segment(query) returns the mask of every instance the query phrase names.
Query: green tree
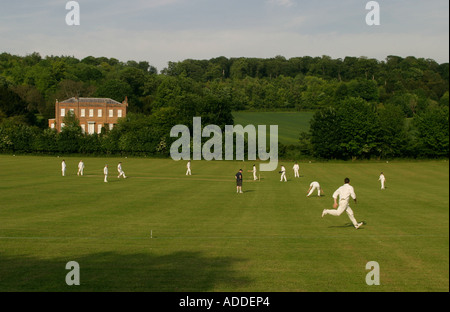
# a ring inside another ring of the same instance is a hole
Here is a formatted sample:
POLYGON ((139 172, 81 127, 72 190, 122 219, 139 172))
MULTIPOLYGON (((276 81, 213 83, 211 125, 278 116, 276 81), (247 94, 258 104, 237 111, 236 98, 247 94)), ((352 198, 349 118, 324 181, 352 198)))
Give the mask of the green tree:
POLYGON ((418 155, 425 157, 449 157, 449 111, 448 107, 430 107, 424 112, 415 116, 414 119, 413 124, 416 130, 418 153, 418 155))
POLYGON ((82 136, 82 131, 79 120, 78 120, 73 112, 69 111, 66 115, 63 120, 64 126, 59 134, 57 139, 58 151, 62 153, 75 153, 79 152, 80 145, 82 136))
POLYGON ((320 111, 314 115, 310 125, 311 143, 313 148, 314 154, 322 158, 352 159, 365 158, 369 158, 377 154, 379 150, 379 131, 380 127, 378 117, 373 106, 359 98, 347 98, 338 105, 336 109, 332 108, 328 108, 320 111))
POLYGON ((94 96, 101 97, 110 98, 116 101, 121 102, 125 99, 126 96, 132 94, 132 89, 127 82, 119 80, 113 79, 114 80, 109 80, 100 86, 98 88, 94 96))
POLYGON ((406 125, 406 119, 401 107, 393 105, 388 105, 378 110, 380 126, 380 141, 379 152, 380 156, 384 158, 401 157, 406 155, 406 150, 409 143, 409 136, 406 125))

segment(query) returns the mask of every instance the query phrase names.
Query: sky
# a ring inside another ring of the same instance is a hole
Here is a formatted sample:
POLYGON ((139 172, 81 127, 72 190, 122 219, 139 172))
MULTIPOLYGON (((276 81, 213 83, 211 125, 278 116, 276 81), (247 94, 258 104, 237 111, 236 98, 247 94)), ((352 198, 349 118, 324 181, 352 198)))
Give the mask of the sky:
POLYGON ((288 59, 292 57, 326 55, 336 59, 348 56, 375 58, 383 61, 388 55, 409 56, 433 59, 439 63, 449 63, 449 2, 445 0, 376 0, 380 7, 380 25, 368 26, 365 17, 372 11, 366 8, 367 0, 222 0, 78 0, 79 7, 80 25, 68 26, 65 17, 73 13, 73 8, 66 9, 67 0, 22 0, 18 1, 0 0, 0 51, 22 56, 36 52, 43 55, 73 56, 80 59, 89 56, 115 58, 121 61, 146 61, 160 70, 164 69, 170 60, 174 62, 189 59, 209 59, 221 56, 270 58, 280 55, 288 59))

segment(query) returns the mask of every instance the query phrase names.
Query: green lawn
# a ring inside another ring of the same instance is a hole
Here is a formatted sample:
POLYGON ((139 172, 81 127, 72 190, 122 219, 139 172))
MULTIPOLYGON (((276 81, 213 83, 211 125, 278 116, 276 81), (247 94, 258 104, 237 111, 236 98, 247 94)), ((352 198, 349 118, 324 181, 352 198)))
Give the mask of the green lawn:
POLYGON ((67 157, 68 175, 61 178, 60 165, 62 157, 0 156, 0 291, 119 291, 272 292, 361 291, 365 292, 432 291, 449 291, 449 167, 447 161, 399 162, 360 162, 300 163, 300 178, 293 180, 292 164, 287 163, 288 183, 279 182, 278 171, 261 173, 261 181, 250 181, 251 162, 197 161, 192 162, 192 176, 185 176, 185 162, 140 158, 83 158, 86 166, 84 177, 75 176, 79 158, 67 157), (352 206, 357 220, 366 222, 358 231, 354 229, 345 213, 339 217, 321 217, 322 210, 332 206, 332 193, 349 176, 360 202, 352 206), (380 264, 381 286, 368 286, 365 281, 368 261, 376 261, 380 264), (81 286, 66 286, 66 264, 76 260, 80 266, 81 286), (316 180, 321 183, 326 196, 305 198, 309 183, 316 180), (244 168, 244 194, 236 194, 234 176, 239 168, 244 168), (115 167, 120 160, 128 178, 118 180, 115 167), (381 192, 378 178, 380 171, 385 171, 387 189, 381 192), (103 183, 102 169, 106 162, 110 167, 109 183, 103 183))
POLYGON ((315 113, 311 112, 233 112, 234 122, 235 124, 239 124, 245 126, 251 124, 256 126, 259 125, 266 125, 268 131, 270 125, 278 125, 278 133, 279 142, 287 145, 294 144, 298 144, 300 133, 309 131, 310 121, 315 113))

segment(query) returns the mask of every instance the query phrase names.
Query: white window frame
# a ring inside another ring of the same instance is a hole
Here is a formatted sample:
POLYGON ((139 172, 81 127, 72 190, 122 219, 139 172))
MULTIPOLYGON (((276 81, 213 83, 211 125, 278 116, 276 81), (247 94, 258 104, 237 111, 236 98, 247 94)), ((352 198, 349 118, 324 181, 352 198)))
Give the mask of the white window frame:
POLYGON ((90 135, 95 133, 95 122, 89 122, 88 125, 88 134, 90 135))
POLYGON ((109 109, 109 117, 114 117, 114 110, 113 109, 109 109))
POLYGON ((120 118, 122 117, 122 111, 123 110, 119 109, 117 111, 117 117, 120 118))
POLYGON ((97 133, 100 134, 101 134, 102 124, 98 124, 97 127, 97 133))
POLYGON ((86 125, 85 124, 81 124, 82 133, 85 134, 86 132, 86 125))
POLYGON ((61 109, 60 113, 61 117, 65 117, 65 108, 61 108, 61 109))
POLYGON ((86 113, 86 110, 85 109, 81 109, 80 113, 80 117, 85 117, 86 113))
POLYGON ((97 114, 98 117, 102 117, 102 109, 98 109, 97 114))
POLYGON ((89 109, 89 117, 94 117, 94 109, 89 109))

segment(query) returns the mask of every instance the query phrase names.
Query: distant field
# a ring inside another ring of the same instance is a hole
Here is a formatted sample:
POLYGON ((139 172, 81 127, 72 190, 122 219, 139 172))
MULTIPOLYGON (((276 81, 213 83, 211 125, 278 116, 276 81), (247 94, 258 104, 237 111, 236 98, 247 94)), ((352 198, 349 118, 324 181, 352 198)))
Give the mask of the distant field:
POLYGON ((313 112, 235 112, 233 113, 235 124, 239 124, 244 126, 250 124, 257 126, 258 125, 278 125, 279 137, 279 142, 285 144, 298 144, 299 136, 302 131, 308 132, 310 124, 309 123, 314 114, 313 112))
POLYGON ((261 173, 261 181, 252 182, 248 171, 253 163, 238 161, 193 161, 192 176, 185 176, 185 162, 176 162, 168 159, 110 158, 85 158, 85 176, 79 178, 75 171, 79 158, 67 157, 68 175, 61 178, 60 165, 62 157, 0 156, 0 291, 65 291, 238 292, 348 292, 449 291, 449 166, 447 161, 399 162, 354 162, 300 163, 300 178, 293 179, 292 164, 286 164, 288 183, 280 183, 278 171, 261 173), (345 213, 341 217, 321 216, 322 209, 332 206, 331 194, 349 176, 360 201, 353 208, 357 220, 365 223, 361 229, 355 231, 345 213), (80 264, 81 286, 66 286, 66 264, 75 260, 80 264), (368 286, 365 281, 368 261, 377 261, 380 266, 380 286, 368 286), (321 183, 326 196, 305 198, 309 183, 316 180, 321 183), (239 167, 244 169, 244 194, 236 194, 234 176, 239 167), (118 180, 115 168, 119 160, 128 178, 118 180), (380 171, 385 171, 387 189, 381 192, 378 180, 380 171), (109 183, 103 183, 102 169, 106 162, 110 167, 109 183))

